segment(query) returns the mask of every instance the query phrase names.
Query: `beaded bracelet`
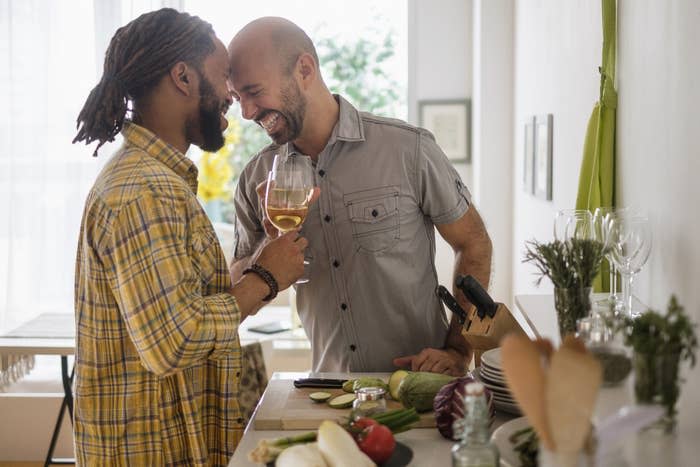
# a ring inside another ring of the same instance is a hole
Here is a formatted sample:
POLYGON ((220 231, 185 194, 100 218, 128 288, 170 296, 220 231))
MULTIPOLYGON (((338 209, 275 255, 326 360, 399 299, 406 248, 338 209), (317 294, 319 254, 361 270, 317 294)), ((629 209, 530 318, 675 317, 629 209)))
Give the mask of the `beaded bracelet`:
POLYGON ((262 299, 263 301, 267 302, 273 299, 277 296, 279 289, 278 283, 270 271, 259 265, 260 264, 255 263, 248 268, 243 271, 242 274, 253 273, 259 276, 268 286, 270 290, 269 294, 262 299))

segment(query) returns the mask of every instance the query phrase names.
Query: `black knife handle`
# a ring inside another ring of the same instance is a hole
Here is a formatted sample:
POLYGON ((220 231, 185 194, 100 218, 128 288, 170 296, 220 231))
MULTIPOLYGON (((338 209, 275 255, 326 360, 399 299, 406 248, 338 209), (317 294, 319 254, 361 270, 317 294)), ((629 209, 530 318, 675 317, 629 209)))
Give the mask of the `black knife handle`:
POLYGON ((458 316, 461 325, 463 325, 467 318, 467 314, 454 297, 443 285, 439 285, 436 290, 436 294, 449 309, 458 316))
POLYGON ((486 316, 494 317, 497 310, 498 306, 481 285, 473 276, 468 275, 466 276, 458 276, 456 280, 456 286, 463 292, 465 296, 477 309, 477 314, 481 320, 486 316))
POLYGON ((299 388, 311 387, 312 388, 342 388, 343 384, 348 380, 344 379, 315 378, 314 378, 302 378, 294 380, 294 387, 299 388))

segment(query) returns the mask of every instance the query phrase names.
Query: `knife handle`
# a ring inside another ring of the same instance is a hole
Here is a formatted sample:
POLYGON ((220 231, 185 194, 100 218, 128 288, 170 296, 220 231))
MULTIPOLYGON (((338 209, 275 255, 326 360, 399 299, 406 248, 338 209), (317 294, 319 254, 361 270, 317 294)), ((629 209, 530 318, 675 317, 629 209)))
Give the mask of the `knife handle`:
POLYGON ((314 378, 302 378, 294 380, 294 387, 299 388, 303 388, 307 387, 314 388, 342 388, 343 384, 348 380, 344 379, 315 378, 314 378))
POLYGON ((477 309, 477 313, 480 319, 483 319, 485 316, 494 317, 497 310, 498 306, 481 285, 473 276, 468 275, 466 276, 459 276, 456 280, 456 284, 459 289, 461 289, 465 296, 477 309))
POLYGON ((443 285, 439 285, 436 290, 436 294, 449 309, 459 317, 460 324, 464 324, 467 318, 467 314, 454 297, 443 285))

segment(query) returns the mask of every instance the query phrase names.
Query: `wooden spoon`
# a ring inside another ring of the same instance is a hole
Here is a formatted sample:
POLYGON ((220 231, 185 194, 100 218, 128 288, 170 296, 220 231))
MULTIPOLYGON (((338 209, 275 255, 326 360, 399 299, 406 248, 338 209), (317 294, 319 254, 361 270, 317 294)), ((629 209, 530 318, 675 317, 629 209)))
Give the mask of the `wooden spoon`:
POLYGON ((507 384, 516 400, 546 448, 550 451, 554 449, 554 444, 546 415, 544 394, 546 382, 546 376, 540 360, 540 353, 534 342, 522 335, 510 334, 501 341, 501 352, 502 368, 507 384))
POLYGON ((550 362, 545 393, 547 421, 552 432, 553 439, 557 452, 566 453, 576 453, 580 451, 591 429, 591 419, 602 380, 602 369, 598 360, 589 353, 581 351, 579 346, 570 341, 569 345, 564 345, 553 354, 550 362))

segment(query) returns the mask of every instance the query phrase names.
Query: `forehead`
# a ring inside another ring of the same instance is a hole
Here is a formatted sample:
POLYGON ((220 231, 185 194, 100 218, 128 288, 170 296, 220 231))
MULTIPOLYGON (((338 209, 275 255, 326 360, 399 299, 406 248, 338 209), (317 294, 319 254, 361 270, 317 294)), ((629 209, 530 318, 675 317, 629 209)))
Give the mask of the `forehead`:
POLYGON ((229 49, 229 53, 231 70, 231 79, 234 89, 239 90, 248 86, 258 85, 279 79, 281 72, 278 55, 266 44, 245 41, 237 44, 233 44, 229 49))
POLYGON ((214 38, 215 49, 213 52, 206 56, 203 62, 204 67, 213 71, 218 71, 227 72, 230 66, 228 54, 224 45, 218 38, 214 38))

